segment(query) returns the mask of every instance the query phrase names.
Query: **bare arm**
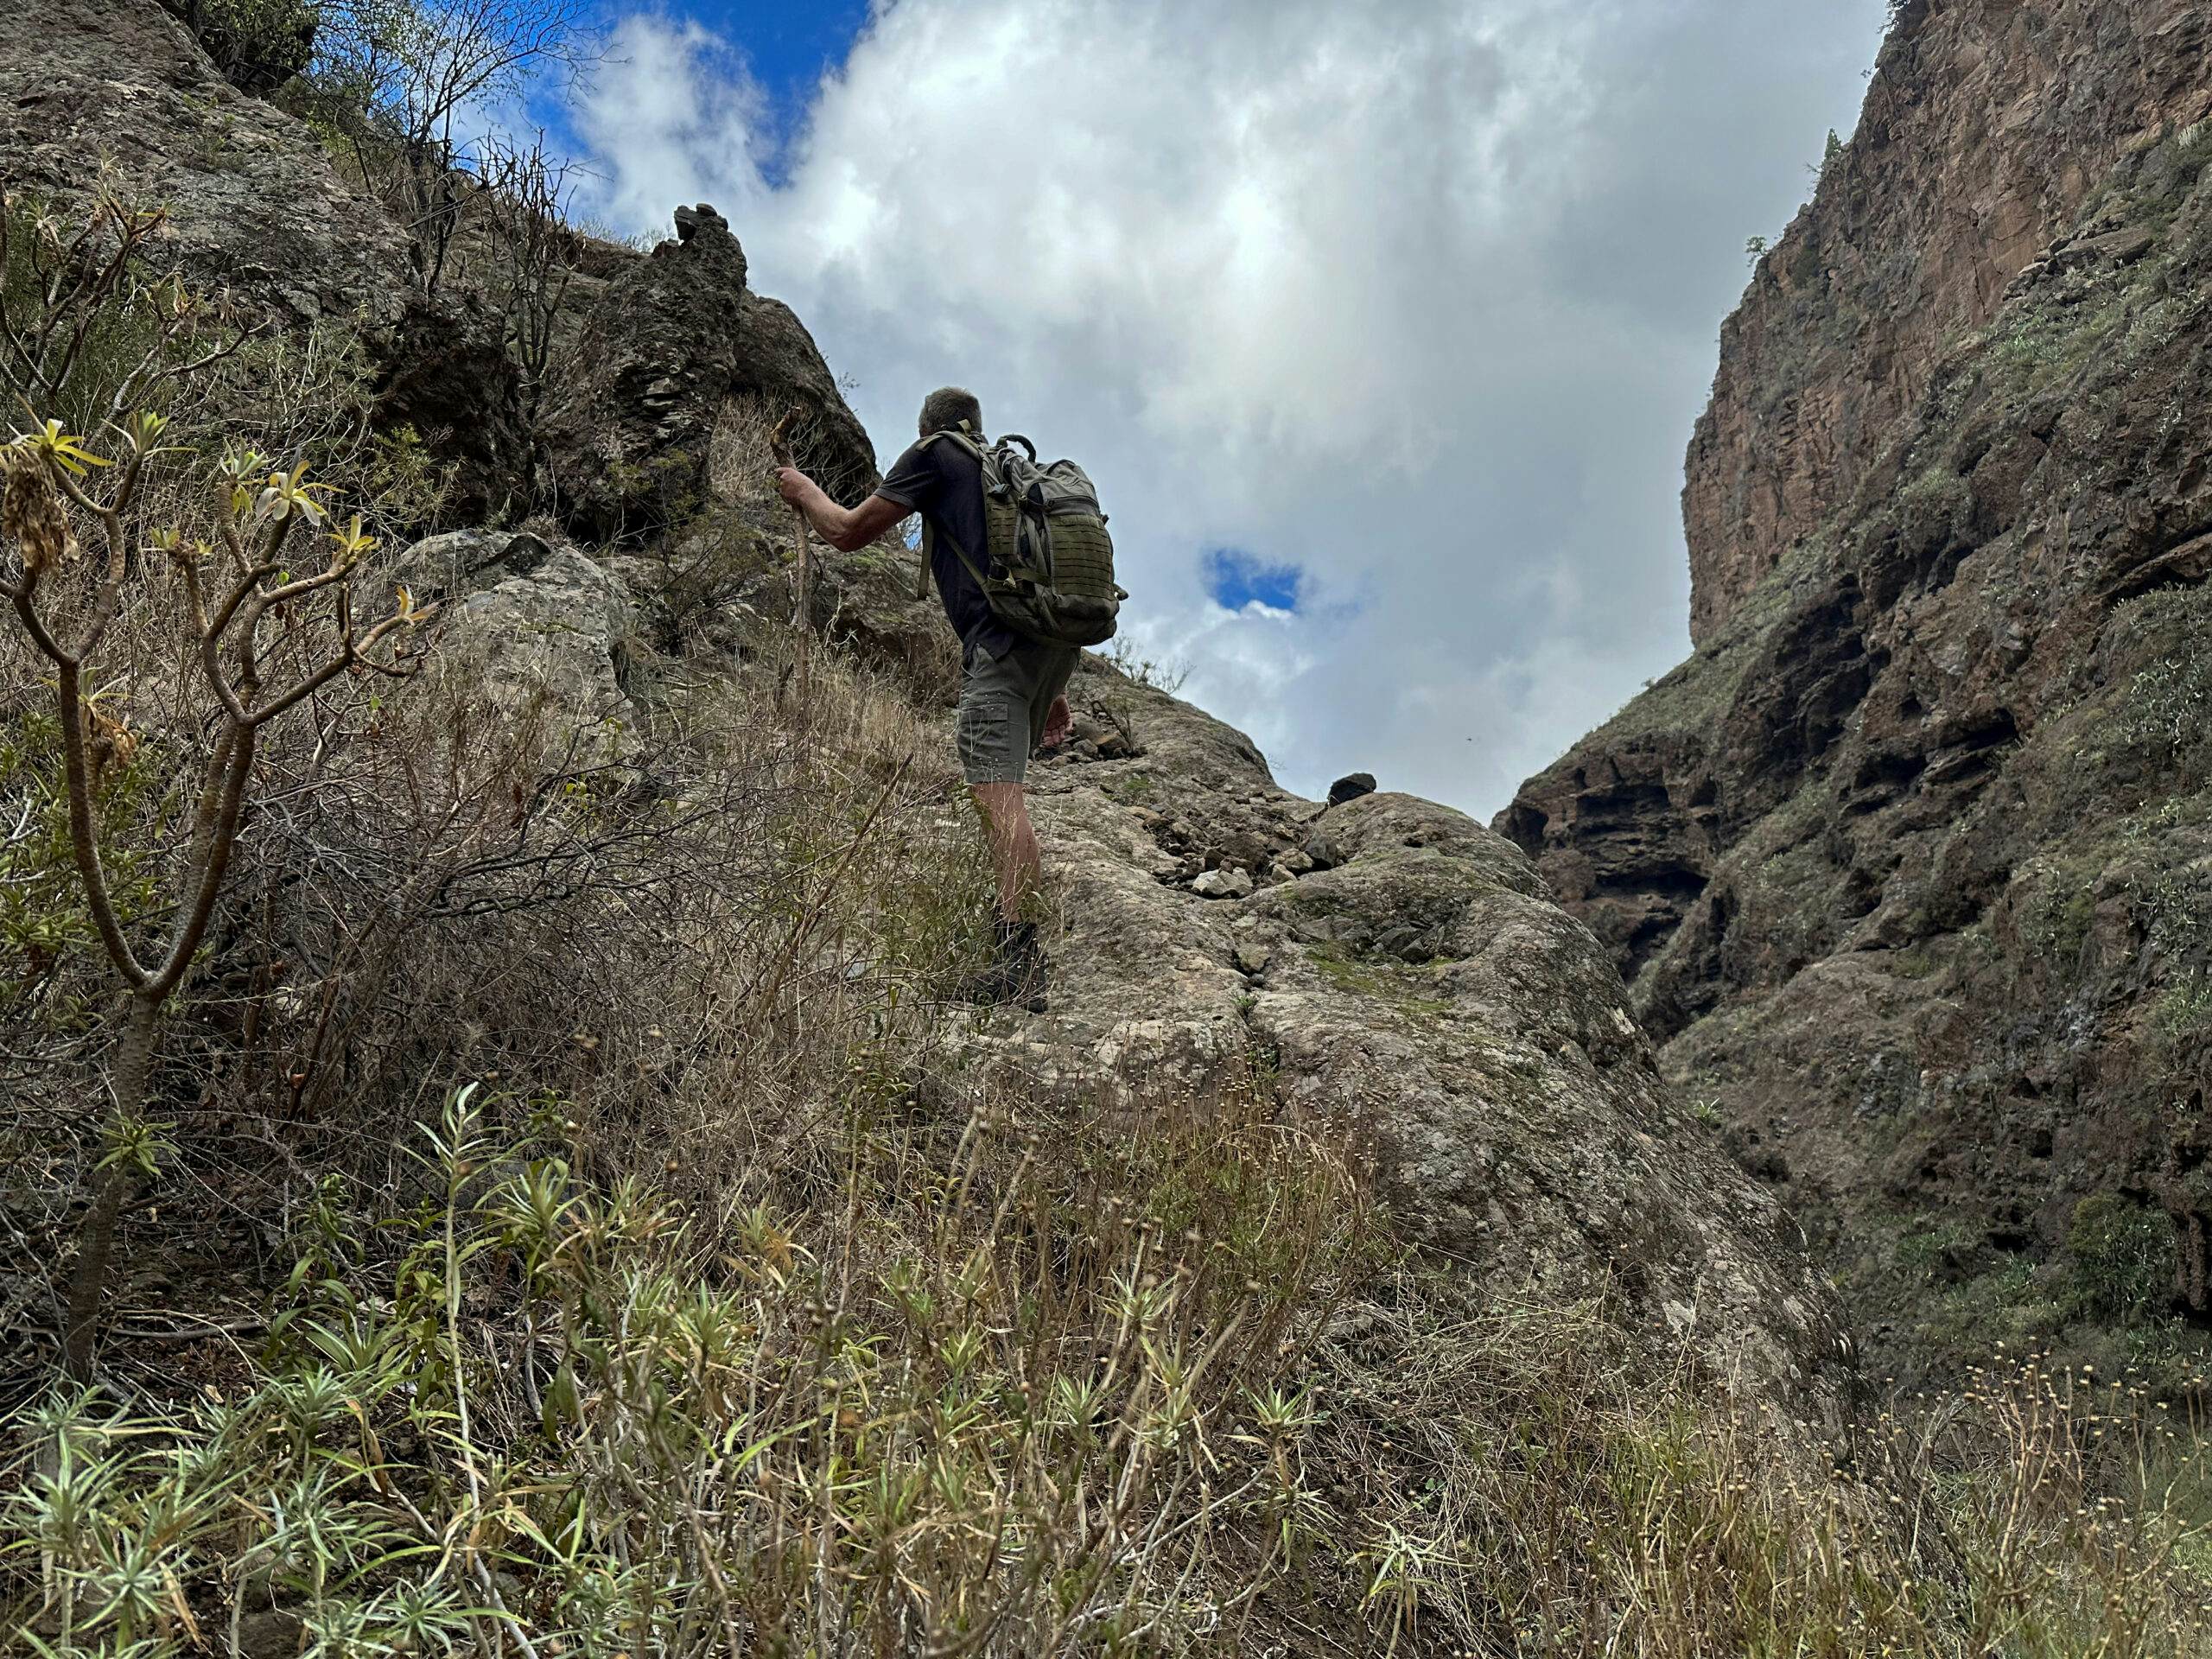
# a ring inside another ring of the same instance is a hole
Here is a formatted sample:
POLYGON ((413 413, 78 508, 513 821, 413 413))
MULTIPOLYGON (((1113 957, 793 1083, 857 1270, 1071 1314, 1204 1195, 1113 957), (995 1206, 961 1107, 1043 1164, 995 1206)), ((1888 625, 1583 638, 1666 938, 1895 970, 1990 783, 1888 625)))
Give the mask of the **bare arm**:
POLYGON ((864 548, 910 514, 911 509, 880 494, 873 494, 855 508, 848 509, 836 504, 808 476, 792 467, 778 469, 778 488, 784 499, 801 511, 822 537, 838 550, 851 552, 864 548))

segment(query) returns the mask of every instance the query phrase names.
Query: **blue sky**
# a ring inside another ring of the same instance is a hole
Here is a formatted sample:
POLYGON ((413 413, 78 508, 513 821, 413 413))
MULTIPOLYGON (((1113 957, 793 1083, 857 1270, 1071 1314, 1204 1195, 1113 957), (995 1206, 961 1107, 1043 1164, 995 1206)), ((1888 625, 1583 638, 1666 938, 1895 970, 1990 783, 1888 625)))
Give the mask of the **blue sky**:
MULTIPOLYGON (((772 185, 785 183, 789 144, 798 135, 823 76, 842 66, 869 16, 868 0, 804 0, 799 3, 776 3, 774 0, 698 0, 698 3, 640 5, 597 0, 593 22, 612 39, 626 20, 648 19, 664 26, 696 25, 730 48, 721 62, 725 73, 741 70, 762 99, 753 130, 763 173, 772 185)), ((555 81, 541 81, 530 86, 522 102, 526 121, 544 130, 558 146, 582 156, 590 145, 575 129, 568 87, 555 81)), ((623 72, 623 54, 618 48, 610 61, 586 73, 589 78, 623 72)))
POLYGON ((1204 554, 1203 565, 1208 594, 1215 603, 1231 612, 1255 603, 1275 611, 1294 613, 1300 607, 1300 573, 1294 565, 1270 563, 1238 549, 1214 548, 1204 554))
POLYGON ((986 423, 1083 461, 1112 516, 1131 642, 1147 656, 1188 663, 1185 695, 1252 735, 1287 785, 1311 795, 1353 770, 1483 815, 1687 652, 1688 575, 1679 505, 1684 448, 1714 373, 1718 329, 1747 282, 1746 238, 1777 236, 1804 200, 1830 128, 1853 129, 1888 0, 917 0, 630 9, 608 0, 613 55, 544 123, 593 169, 579 207, 623 234, 664 235, 679 201, 720 207, 747 250, 753 286, 793 306, 889 461, 930 387, 963 383, 982 395, 986 423))
MULTIPOLYGON (((712 0, 708 3, 668 7, 667 14, 689 18, 738 46, 768 100, 777 140, 787 138, 801 119, 824 73, 842 64, 869 12, 865 0, 712 0)), ((780 179, 780 168, 771 165, 771 177, 780 179)))

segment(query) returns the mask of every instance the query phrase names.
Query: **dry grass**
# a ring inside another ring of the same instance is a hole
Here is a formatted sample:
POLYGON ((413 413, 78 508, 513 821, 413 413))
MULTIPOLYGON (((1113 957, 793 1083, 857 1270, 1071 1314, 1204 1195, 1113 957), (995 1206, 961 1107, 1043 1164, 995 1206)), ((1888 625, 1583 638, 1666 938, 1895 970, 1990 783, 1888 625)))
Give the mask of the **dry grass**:
POLYGON ((368 1234, 334 1187, 321 1194, 266 1351, 270 1369, 175 1417, 123 1419, 106 1406, 57 1400, 17 1422, 60 1465, 18 1488, 8 1515, 22 1614, 60 1651, 97 1638, 181 1652, 194 1632, 279 1608, 336 1652, 475 1640, 480 1650, 1049 1654, 1183 1645, 1243 1617, 1282 1563, 1249 1548, 1252 1528, 1302 1506, 1290 1444, 1308 1421, 1299 1397, 1275 1386, 1365 1235, 1357 1183, 1337 1158, 1279 1124, 1257 1095, 1223 1118, 1153 1123, 1140 1141, 976 1100, 963 1116, 937 1117, 861 1072, 830 1121, 780 1139, 749 1182, 677 1200, 641 1174, 588 1183, 584 1124, 541 1101, 528 1139, 493 1138, 480 1094, 463 1090, 418 1141, 405 1229, 368 1234))
POLYGON ((1315 1393, 1342 1402, 1310 1449, 1315 1465, 1349 1471, 1345 1505, 1363 1518, 1364 1591, 1391 1637, 1424 1651, 1567 1655, 2035 1656, 2179 1656, 2202 1653, 2212 1637, 2212 1503, 2201 1423, 2131 1389, 2049 1372, 2035 1359, 2001 1362, 1956 1396, 1878 1409, 1847 1446, 1813 1460, 1778 1453, 1797 1430, 1737 1411, 1688 1370, 1655 1377, 1649 1362, 1602 1313, 1503 1307, 1448 1324, 1419 1297, 1368 1313, 1324 1353, 1328 1382, 1315 1393))

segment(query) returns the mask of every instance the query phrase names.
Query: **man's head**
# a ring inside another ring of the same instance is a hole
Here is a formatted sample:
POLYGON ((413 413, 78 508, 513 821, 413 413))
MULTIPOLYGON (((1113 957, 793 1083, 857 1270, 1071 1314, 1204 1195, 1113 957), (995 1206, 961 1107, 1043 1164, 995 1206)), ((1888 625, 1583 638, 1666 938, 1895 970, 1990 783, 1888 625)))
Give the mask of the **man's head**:
POLYGON ((938 431, 957 430, 964 420, 978 435, 983 431, 979 399, 972 393, 960 387, 944 387, 928 395, 921 408, 918 423, 918 435, 925 438, 938 431))

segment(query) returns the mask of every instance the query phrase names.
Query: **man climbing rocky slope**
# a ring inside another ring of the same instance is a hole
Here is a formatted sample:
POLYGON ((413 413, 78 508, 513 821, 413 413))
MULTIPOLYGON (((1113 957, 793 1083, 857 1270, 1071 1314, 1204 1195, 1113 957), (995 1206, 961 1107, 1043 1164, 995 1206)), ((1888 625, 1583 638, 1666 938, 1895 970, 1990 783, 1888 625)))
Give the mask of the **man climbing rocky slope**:
MULTIPOLYGON (((1615 1288, 1643 1320, 1707 1355, 1717 1374, 1779 1399, 1831 1398, 1838 1338, 1770 1199, 1688 1131, 1599 951, 1547 900, 1522 857, 1490 832, 1440 807, 1382 795, 1327 813, 1282 794, 1246 739, 1092 661, 1077 687, 1098 710, 1135 721, 1117 760, 1077 760, 1057 771, 1044 830, 1070 875, 1063 1015, 989 1041, 995 1058, 1044 1081, 1084 1077, 1129 1096, 1205 1098, 1230 1064, 1263 1053, 1292 1102, 1372 1135, 1385 1188, 1408 1230, 1465 1262, 1472 1284, 1503 1289, 1531 1282, 1563 1301, 1615 1288), (1259 891, 1219 902, 1194 892, 1192 879, 1217 868, 1248 872, 1259 891)), ((453 607, 433 637, 480 665, 488 682, 540 672, 511 635, 538 636, 567 665, 544 682, 578 721, 619 720, 651 644, 628 632, 638 607, 666 607, 669 562, 616 553, 615 542, 682 541, 724 411, 801 405, 816 474, 855 495, 874 482, 855 424, 802 328, 747 288, 745 257, 721 216, 702 206, 649 256, 603 250, 579 289, 579 361, 546 439, 557 512, 577 542, 518 558, 505 537, 419 552, 395 567, 418 600, 453 607)), ((353 197, 300 126, 225 85, 153 0, 72 1, 50 23, 58 49, 18 91, 0 150, 9 177, 71 188, 70 161, 99 133, 129 126, 117 188, 161 190, 187 271, 226 276, 282 326, 353 307, 373 326, 414 304, 373 208, 353 197), (277 270, 247 265, 228 236, 252 237, 256 201, 319 207, 277 270), (200 171, 184 161, 211 122, 244 150, 244 174, 200 171)), ((833 635, 886 662, 935 661, 929 612, 904 599, 875 552, 859 563, 830 556, 814 613, 833 635)), ((472 386, 469 404, 421 412, 432 439, 464 453, 495 385, 472 386)), ((407 340, 378 333, 370 342, 390 375, 412 372, 407 340)))
POLYGON ((1822 1238, 1878 1344, 1897 1363, 1954 1366, 1995 1342, 2149 1320, 2134 1349, 2154 1353, 2178 1339, 2163 1315, 2212 1316, 2204 1099, 2212 887, 2204 876, 2212 757, 2205 729, 2212 535, 2212 20, 2179 0, 2022 7, 1993 0, 1901 6, 1853 141, 1830 157, 1814 200, 1767 256, 1726 334, 1712 404, 1691 445, 1686 498, 1697 653, 1524 788, 1497 823, 1608 946, 1678 1082, 1721 1115, 1730 1145, 1822 1238))
MULTIPOLYGON (((10 445, 0 551, 4 873, 0 1224, 26 1245, 0 1262, 0 1629, 58 1651, 299 1651, 1452 1654, 1985 1651, 2029 1629, 2158 1630, 2174 1656, 2202 1651, 2204 1598, 2155 1504, 2082 1520, 2082 1463, 2014 1433, 2023 1402, 2066 1424, 2078 1407, 2031 1372, 1903 1433, 1854 1406, 1850 1344, 1780 1203, 1730 1162, 1660 1071, 1605 949, 1508 841, 1442 806, 1354 785, 1326 806, 1282 791, 1246 737, 1094 656, 1072 677, 1073 743, 1031 777, 1059 978, 1048 1014, 954 1007, 945 993, 979 963, 988 882, 950 761, 955 674, 903 541, 828 555, 803 595, 768 459, 791 409, 799 461, 849 505, 875 486, 875 455, 799 320, 751 289, 737 226, 693 204, 648 254, 539 221, 502 246, 503 201, 467 178, 442 267, 378 203, 387 155, 341 175, 306 125, 232 87, 153 0, 1 2, 21 54, 0 64, 0 171, 22 262, 61 260, 68 226, 148 238, 143 271, 229 293, 203 321, 238 349, 180 378, 146 539, 115 559, 117 622, 82 708, 20 620, 103 605, 55 480, 105 429, 10 445), (213 842, 232 858, 137 1055, 147 1110, 92 1109, 114 1050, 111 934, 156 935, 213 842), (244 752, 217 688, 323 659, 359 617, 385 616, 375 677, 343 656, 244 752), (283 520, 301 563, 234 566, 246 644, 216 653, 197 586, 235 533, 283 520), (55 1389, 56 1307, 96 1233, 114 1246, 76 1384, 55 1389), (537 357, 512 259, 554 252, 522 289, 566 297, 537 357), (86 915, 92 838, 123 918, 106 936, 86 915), (213 760, 238 814, 194 817, 193 771, 213 760)), ((173 291, 121 284, 102 319, 125 336, 173 291)), ((9 261, 10 315, 50 303, 9 261)))

